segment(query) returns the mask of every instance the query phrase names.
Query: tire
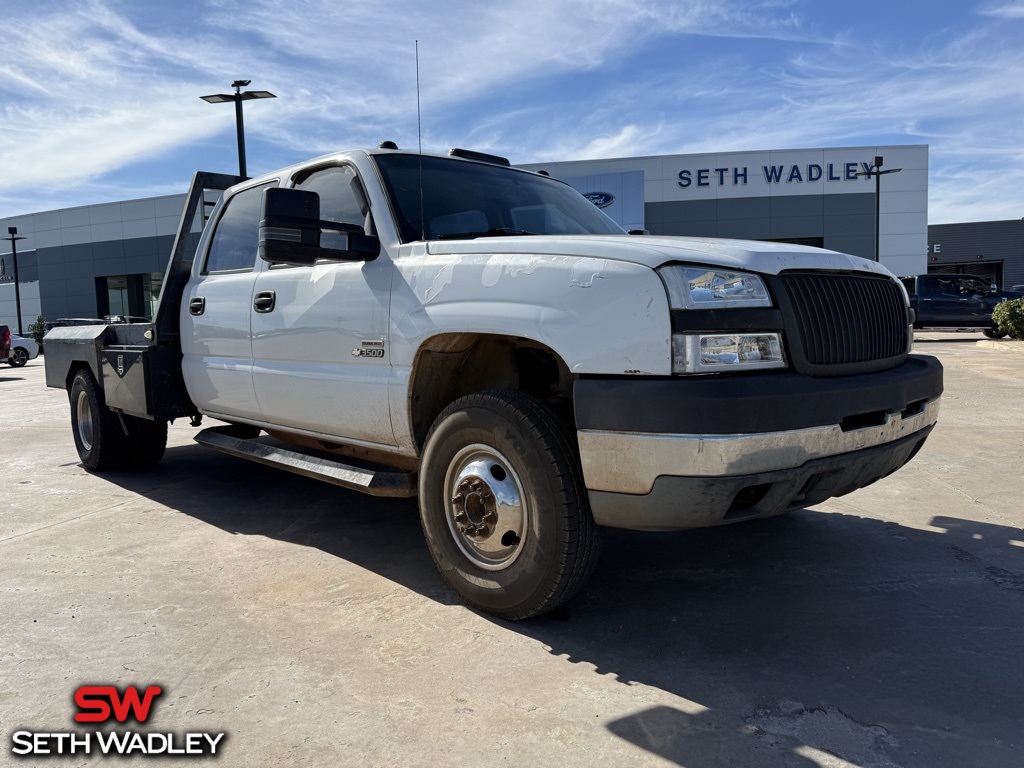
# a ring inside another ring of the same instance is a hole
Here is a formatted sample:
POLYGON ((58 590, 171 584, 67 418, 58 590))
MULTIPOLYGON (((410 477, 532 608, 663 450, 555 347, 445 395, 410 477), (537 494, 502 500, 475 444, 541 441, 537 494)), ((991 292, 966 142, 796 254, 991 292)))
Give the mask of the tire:
POLYGON ((10 356, 7 361, 11 367, 21 367, 25 365, 29 359, 28 351, 21 346, 11 350, 10 356))
POLYGON ((136 417, 124 416, 128 428, 132 454, 128 466, 136 468, 146 468, 158 463, 163 456, 166 448, 167 438, 167 421, 152 421, 136 417))
POLYGON ((84 368, 76 373, 69 392, 72 427, 77 450, 83 464, 89 471, 108 471, 127 467, 131 455, 131 446, 116 414, 109 410, 102 401, 100 391, 90 371, 84 368))
POLYGON ((167 435, 167 422, 149 420, 128 416, 124 416, 124 424, 128 429, 127 435, 120 418, 103 403, 101 392, 91 372, 85 368, 76 374, 69 391, 72 428, 77 451, 83 464, 88 470, 101 472, 150 466, 160 460, 165 450, 167 435))
POLYGON ((598 531, 591 514, 575 445, 556 416, 537 399, 516 391, 502 390, 474 394, 456 400, 437 417, 427 437, 419 479, 420 517, 427 543, 441 575, 468 605, 502 619, 517 620, 538 616, 558 608, 572 598, 591 575, 599 554, 598 531))
POLYGON ((1003 338, 1008 335, 1006 332, 1000 331, 996 329, 984 329, 983 334, 987 337, 993 339, 999 339, 1003 338))

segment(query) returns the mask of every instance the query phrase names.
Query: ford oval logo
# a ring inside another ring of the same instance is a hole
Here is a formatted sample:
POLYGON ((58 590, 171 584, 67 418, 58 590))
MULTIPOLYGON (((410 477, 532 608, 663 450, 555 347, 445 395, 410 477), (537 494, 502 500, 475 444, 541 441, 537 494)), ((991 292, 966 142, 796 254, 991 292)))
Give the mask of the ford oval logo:
POLYGON ((584 196, 599 208, 606 208, 615 202, 615 198, 612 194, 605 192, 592 192, 584 194, 584 196))

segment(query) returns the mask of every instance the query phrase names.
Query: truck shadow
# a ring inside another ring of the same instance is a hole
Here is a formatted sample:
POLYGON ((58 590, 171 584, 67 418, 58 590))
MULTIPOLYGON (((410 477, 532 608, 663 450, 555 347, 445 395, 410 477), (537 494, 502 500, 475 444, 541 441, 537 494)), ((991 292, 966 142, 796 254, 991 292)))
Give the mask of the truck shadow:
MULTIPOLYGON (((608 723, 608 732, 668 761, 693 768, 721 765, 817 765, 830 754, 855 765, 1019 765, 1024 669, 1024 533, 1019 529, 950 517, 934 518, 931 531, 858 516, 807 510, 779 518, 693 532, 658 534, 605 530, 603 558, 590 584, 568 607, 542 619, 515 624, 491 619, 497 628, 535 639, 550 653, 628 686, 647 686, 686 700, 643 709, 608 723)), ((445 605, 458 602, 438 576, 423 541, 414 500, 373 499, 187 445, 169 449, 163 465, 149 473, 108 475, 110 481, 210 525, 241 535, 259 535, 328 552, 445 605)))
POLYGON ((709 708, 701 713, 655 708, 609 724, 611 731, 663 758, 688 766, 751 764, 819 765, 824 752, 856 765, 1014 765, 1021 764, 1012 746, 1024 732, 1017 714, 1024 706, 1020 650, 1024 635, 1024 531, 949 517, 933 519, 941 534, 874 519, 809 511, 778 519, 662 537, 623 531, 609 535, 600 569, 582 597, 569 606, 567 621, 535 623, 520 629, 570 661, 595 665, 597 674, 614 674, 621 683, 653 685, 709 708))

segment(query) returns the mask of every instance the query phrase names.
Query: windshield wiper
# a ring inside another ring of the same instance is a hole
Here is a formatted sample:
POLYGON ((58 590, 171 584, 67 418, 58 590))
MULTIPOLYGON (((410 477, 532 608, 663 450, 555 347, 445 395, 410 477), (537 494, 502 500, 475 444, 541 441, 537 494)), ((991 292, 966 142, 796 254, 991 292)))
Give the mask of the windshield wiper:
POLYGON ((477 231, 457 233, 446 233, 439 235, 436 239, 442 240, 455 239, 472 239, 482 237, 509 236, 536 235, 536 233, 520 229, 500 227, 502 228, 493 228, 486 231, 477 231))

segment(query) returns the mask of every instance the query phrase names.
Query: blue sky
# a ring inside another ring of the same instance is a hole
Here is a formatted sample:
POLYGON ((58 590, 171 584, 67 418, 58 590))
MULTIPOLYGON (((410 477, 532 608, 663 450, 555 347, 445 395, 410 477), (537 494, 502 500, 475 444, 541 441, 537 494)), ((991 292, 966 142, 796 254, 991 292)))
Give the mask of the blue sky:
POLYGON ((279 98, 246 104, 246 138, 249 173, 254 175, 337 149, 374 145, 386 138, 410 148, 417 142, 414 42, 419 39, 423 146, 431 151, 459 146, 504 154, 515 163, 676 153, 894 144, 930 145, 930 224, 1024 217, 1024 0, 845 2, 818 0, 677 0, 505 0, 501 1, 179 0, 173 4, 132 0, 4 0, 0 82, 0 218, 61 207, 183 192, 194 169, 233 172, 237 169, 233 107, 206 104, 198 96, 228 91, 231 80, 245 78, 279 98))

